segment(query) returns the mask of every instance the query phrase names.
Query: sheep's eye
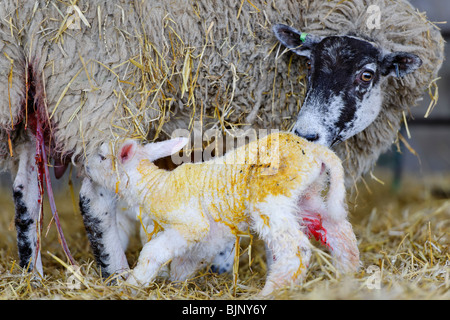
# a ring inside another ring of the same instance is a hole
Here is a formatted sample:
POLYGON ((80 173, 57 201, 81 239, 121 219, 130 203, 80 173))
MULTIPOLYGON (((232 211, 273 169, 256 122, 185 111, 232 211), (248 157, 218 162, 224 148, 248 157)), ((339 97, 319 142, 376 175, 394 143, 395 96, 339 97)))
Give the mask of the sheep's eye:
POLYGON ((107 160, 106 159, 106 157, 100 154, 99 156, 100 156, 101 161, 107 160))
POLYGON ((361 72, 360 79, 365 82, 369 82, 373 79, 374 75, 375 74, 371 71, 364 71, 362 74, 361 72))
POLYGON ((311 60, 309 59, 307 59, 306 64, 307 69, 310 70, 311 70, 311 60))

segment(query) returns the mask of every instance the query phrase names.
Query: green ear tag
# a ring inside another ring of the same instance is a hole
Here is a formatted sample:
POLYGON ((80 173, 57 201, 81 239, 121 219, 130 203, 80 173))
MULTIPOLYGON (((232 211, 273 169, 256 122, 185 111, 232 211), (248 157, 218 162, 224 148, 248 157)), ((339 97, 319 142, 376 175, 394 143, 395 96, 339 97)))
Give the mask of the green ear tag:
POLYGON ((307 35, 308 37, 308 33, 301 33, 300 37, 300 41, 303 42, 307 41, 306 40, 307 35))

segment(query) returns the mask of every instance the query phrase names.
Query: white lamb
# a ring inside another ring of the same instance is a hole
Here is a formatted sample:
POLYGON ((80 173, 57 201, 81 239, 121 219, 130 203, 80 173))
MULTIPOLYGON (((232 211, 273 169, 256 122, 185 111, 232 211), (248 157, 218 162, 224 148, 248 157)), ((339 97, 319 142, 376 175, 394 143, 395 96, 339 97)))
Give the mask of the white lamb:
POLYGON ((272 134, 229 152, 224 156, 199 164, 186 163, 171 171, 160 169, 151 161, 179 152, 187 142, 187 138, 178 138, 142 146, 133 140, 125 141, 116 154, 118 170, 114 170, 113 159, 110 145, 102 144, 99 155, 88 163, 87 172, 93 181, 102 183, 125 198, 131 206, 140 205, 142 214, 156 222, 161 231, 144 245, 137 264, 127 281, 131 284, 147 285, 153 280, 162 266, 172 261, 170 273, 171 280, 184 280, 192 275, 204 263, 210 263, 222 248, 240 232, 254 231, 273 252, 273 259, 262 294, 267 295, 280 286, 300 283, 312 253, 307 234, 313 235, 330 248, 337 267, 344 272, 356 271, 359 265, 359 254, 354 233, 347 219, 343 170, 339 158, 326 147, 310 143, 290 133, 272 134), (321 193, 326 187, 327 170, 329 174, 329 186, 326 204, 322 199, 321 193))

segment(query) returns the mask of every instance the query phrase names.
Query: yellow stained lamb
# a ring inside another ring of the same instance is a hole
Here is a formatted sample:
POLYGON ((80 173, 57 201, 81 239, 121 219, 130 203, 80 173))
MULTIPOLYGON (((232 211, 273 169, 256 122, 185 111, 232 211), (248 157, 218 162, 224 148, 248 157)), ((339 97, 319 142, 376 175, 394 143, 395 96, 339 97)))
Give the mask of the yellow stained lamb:
POLYGON ((128 140, 119 149, 117 155, 117 170, 113 170, 113 158, 108 143, 100 147, 99 156, 90 161, 87 172, 92 179, 118 192, 132 206, 140 206, 142 215, 155 222, 162 230, 144 245, 137 264, 127 281, 132 284, 146 285, 153 280, 162 266, 171 261, 170 276, 172 280, 183 280, 191 276, 205 263, 210 263, 223 247, 240 232, 252 231, 264 240, 272 255, 263 295, 270 294, 275 288, 300 282, 308 265, 311 254, 311 246, 308 237, 313 236, 329 248, 335 260, 335 265, 343 272, 355 272, 359 265, 359 254, 354 233, 347 219, 343 170, 339 158, 326 147, 310 143, 291 133, 275 133, 228 152, 225 156, 201 163, 186 163, 171 171, 160 169, 152 162, 158 159, 179 152, 189 141, 184 137, 140 146, 135 140, 128 140), (322 194, 328 184, 328 191, 325 202, 322 194))

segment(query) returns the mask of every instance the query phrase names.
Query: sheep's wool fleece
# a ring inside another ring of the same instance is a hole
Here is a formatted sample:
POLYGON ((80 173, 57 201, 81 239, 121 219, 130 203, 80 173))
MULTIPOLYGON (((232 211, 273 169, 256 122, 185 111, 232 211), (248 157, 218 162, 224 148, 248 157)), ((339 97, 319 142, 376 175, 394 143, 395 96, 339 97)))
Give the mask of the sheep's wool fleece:
MULTIPOLYGON (((80 0, 73 6, 54 0, 5 0, 0 2, 0 77, 0 90, 4 93, 0 108, 0 138, 10 137, 13 143, 18 131, 32 124, 31 118, 37 113, 45 120, 47 143, 51 148, 51 157, 67 157, 79 165, 102 142, 131 136, 149 140, 166 138, 177 128, 192 128, 194 120, 201 121, 204 129, 215 127, 223 130, 235 127, 276 128, 288 130, 294 122, 304 97, 306 76, 301 59, 290 53, 285 54, 270 30, 274 23, 287 23, 300 30, 321 35, 339 35, 352 34, 369 39, 388 51, 404 51, 417 54, 424 63, 420 69, 402 80, 392 79, 386 84, 384 103, 380 116, 368 129, 339 146, 337 150, 348 173, 356 177, 371 167, 378 157, 395 139, 403 111, 414 105, 436 78, 443 59, 443 40, 437 29, 405 1, 333 0, 228 1, 190 0, 114 1, 80 0), (379 5, 382 14, 380 29, 369 30, 366 24, 368 17, 367 9, 371 4, 379 5)), ((8 148, 2 148, 0 156, 5 160, 9 155, 8 148)))

